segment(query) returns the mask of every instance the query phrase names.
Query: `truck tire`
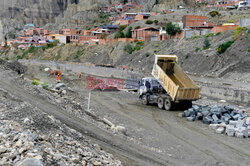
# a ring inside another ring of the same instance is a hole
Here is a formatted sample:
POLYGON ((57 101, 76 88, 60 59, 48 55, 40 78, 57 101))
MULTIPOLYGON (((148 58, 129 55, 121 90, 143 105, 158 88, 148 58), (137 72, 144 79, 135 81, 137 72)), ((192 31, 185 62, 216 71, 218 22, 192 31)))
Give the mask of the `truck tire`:
POLYGON ((164 107, 166 111, 169 111, 171 108, 172 104, 170 99, 168 98, 167 97, 164 101, 164 107))
POLYGON ((144 105, 148 105, 149 103, 148 99, 146 95, 143 95, 142 98, 142 104, 144 105))
POLYGON ((158 107, 158 108, 163 109, 164 105, 164 99, 161 97, 159 97, 157 101, 158 107))

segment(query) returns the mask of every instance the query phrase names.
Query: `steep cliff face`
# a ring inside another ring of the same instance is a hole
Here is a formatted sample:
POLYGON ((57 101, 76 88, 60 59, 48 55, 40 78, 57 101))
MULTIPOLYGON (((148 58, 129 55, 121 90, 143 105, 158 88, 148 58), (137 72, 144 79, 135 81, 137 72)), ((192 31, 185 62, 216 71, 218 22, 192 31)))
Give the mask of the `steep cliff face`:
POLYGON ((8 31, 11 31, 16 28, 21 28, 25 24, 29 23, 33 23, 37 26, 42 26, 49 23, 57 23, 54 25, 64 25, 64 27, 70 26, 73 27, 82 27, 90 23, 91 19, 94 19, 98 17, 98 13, 101 7, 105 6, 112 3, 121 2, 126 2, 131 1, 135 3, 143 5, 143 11, 151 11, 152 9, 156 12, 158 8, 165 8, 170 3, 175 2, 180 0, 0 0, 0 40, 3 39, 4 34, 8 33, 8 31))

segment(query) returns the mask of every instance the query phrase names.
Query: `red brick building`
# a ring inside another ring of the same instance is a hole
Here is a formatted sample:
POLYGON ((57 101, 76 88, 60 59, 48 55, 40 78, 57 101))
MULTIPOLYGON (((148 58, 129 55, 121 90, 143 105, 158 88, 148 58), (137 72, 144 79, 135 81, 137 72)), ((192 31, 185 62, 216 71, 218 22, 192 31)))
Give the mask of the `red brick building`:
POLYGON ((211 28, 213 27, 213 23, 211 22, 208 23, 207 21, 207 17, 205 16, 201 16, 189 15, 185 15, 185 17, 184 15, 182 19, 183 25, 183 29, 188 28, 211 28))
POLYGON ((150 41, 158 41, 160 39, 159 30, 155 28, 149 27, 145 27, 147 28, 142 28, 133 30, 132 33, 132 38, 136 39, 134 40, 150 41))

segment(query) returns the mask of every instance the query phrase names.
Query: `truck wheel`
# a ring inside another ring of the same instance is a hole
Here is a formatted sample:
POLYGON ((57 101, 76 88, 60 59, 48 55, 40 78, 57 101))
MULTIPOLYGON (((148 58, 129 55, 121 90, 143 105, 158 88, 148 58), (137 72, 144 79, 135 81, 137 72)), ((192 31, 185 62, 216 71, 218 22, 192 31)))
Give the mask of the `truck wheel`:
POLYGON ((166 98, 164 102, 164 106, 165 110, 169 111, 171 108, 171 104, 172 106, 171 100, 168 98, 166 98))
POLYGON ((148 99, 146 95, 143 95, 142 98, 142 104, 144 105, 148 105, 149 103, 148 99))
POLYGON ((158 98, 157 104, 158 102, 158 108, 163 109, 164 105, 164 100, 162 97, 158 98))

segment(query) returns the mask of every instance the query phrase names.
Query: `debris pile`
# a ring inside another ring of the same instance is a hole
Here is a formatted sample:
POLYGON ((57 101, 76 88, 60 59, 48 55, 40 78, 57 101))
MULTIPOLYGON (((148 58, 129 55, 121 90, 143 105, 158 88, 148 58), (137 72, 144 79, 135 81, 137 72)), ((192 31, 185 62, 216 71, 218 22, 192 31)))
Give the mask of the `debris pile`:
MULTIPOLYGON (((3 142, 0 146, 0 165, 25 165, 25 163, 32 163, 29 165, 37 165, 42 166, 43 164, 48 165, 108 165, 112 165, 116 166, 121 165, 120 161, 114 159, 112 155, 105 152, 97 145, 93 145, 86 143, 85 141, 83 145, 82 142, 76 141, 71 137, 67 136, 61 131, 53 131, 45 135, 37 132, 33 130, 23 128, 20 124, 14 121, 2 120, 0 122, 0 142, 3 142)), ((75 131, 70 129, 71 135, 80 135, 75 131)), ((25 123, 32 122, 28 118, 25 123)))
POLYGON ((225 106, 219 107, 216 105, 212 107, 206 106, 199 106, 195 105, 187 110, 186 110, 182 113, 182 117, 186 117, 188 121, 202 120, 204 124, 210 124, 210 128, 215 130, 217 134, 218 133, 221 133, 219 134, 225 133, 230 136, 242 137, 246 137, 250 136, 250 119, 249 115, 247 111, 239 110, 233 108, 229 106, 225 106))

